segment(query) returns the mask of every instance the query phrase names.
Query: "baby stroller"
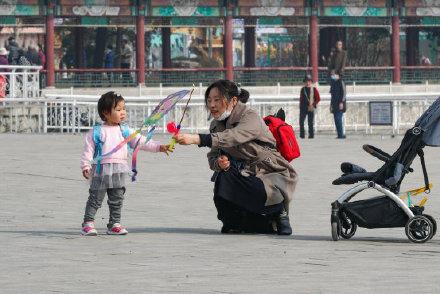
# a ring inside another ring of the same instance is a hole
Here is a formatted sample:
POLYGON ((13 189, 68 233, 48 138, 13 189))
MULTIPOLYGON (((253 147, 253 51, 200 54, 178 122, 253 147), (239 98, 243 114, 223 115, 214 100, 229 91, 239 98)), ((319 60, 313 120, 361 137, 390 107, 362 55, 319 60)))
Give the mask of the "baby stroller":
POLYGON ((369 172, 357 165, 345 162, 341 164, 342 176, 333 181, 334 185, 359 183, 341 195, 336 201, 332 203, 331 222, 332 239, 336 242, 340 238, 349 239, 354 235, 358 226, 371 229, 378 228, 405 227, 405 232, 409 240, 416 243, 422 243, 431 239, 436 234, 437 224, 433 217, 423 213, 426 196, 416 205, 412 204, 411 196, 424 192, 428 194, 431 187, 426 169, 423 150, 424 146, 440 146, 440 98, 438 98, 418 120, 413 128, 407 130, 399 148, 395 153, 391 155, 371 145, 364 145, 363 149, 375 157, 384 162, 383 166, 374 172, 369 172), (425 187, 407 192, 402 197, 398 196, 401 183, 406 174, 413 171, 411 165, 417 154, 420 158, 424 177, 425 187), (355 201, 351 201, 357 194, 368 189, 374 189, 380 192, 381 196, 355 201))

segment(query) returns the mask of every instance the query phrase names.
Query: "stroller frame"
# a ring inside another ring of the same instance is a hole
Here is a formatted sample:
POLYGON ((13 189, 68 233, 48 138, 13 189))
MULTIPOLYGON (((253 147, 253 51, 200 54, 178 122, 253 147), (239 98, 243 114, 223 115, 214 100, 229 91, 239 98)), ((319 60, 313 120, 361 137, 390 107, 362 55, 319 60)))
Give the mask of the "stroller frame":
POLYGON ((407 131, 399 149, 394 154, 390 155, 375 147, 368 145, 362 146, 365 151, 385 162, 383 166, 373 173, 369 172, 358 166, 350 163, 343 163, 340 168, 344 173, 341 177, 332 182, 336 185, 343 184, 357 184, 342 194, 336 201, 332 203, 331 224, 332 240, 337 241, 341 237, 345 239, 351 238, 355 233, 358 226, 369 228, 405 227, 405 232, 410 241, 417 243, 422 243, 427 241, 435 235, 437 227, 436 222, 430 215, 423 214, 424 206, 415 206, 409 207, 397 194, 400 188, 400 184, 406 174, 413 171, 410 166, 416 155, 420 156, 425 183, 424 192, 429 193, 430 186, 426 169, 423 150, 424 144, 421 139, 422 133, 419 128, 415 127, 407 131), (381 196, 354 202, 350 202, 358 193, 370 189, 374 189, 381 193, 381 196), (374 218, 383 218, 383 220, 374 220, 374 218), (368 213, 368 209, 374 211, 368 213))
MULTIPOLYGON (((345 239, 350 239, 355 233, 357 229, 357 223, 344 212, 344 204, 348 203, 351 199, 361 192, 370 189, 374 189, 380 192, 385 196, 396 204, 399 209, 407 216, 408 220, 405 226, 405 232, 409 240, 415 243, 423 243, 431 239, 436 234, 437 226, 435 219, 431 216, 423 213, 423 207, 415 206, 412 211, 400 197, 391 191, 372 181, 360 183, 343 193, 336 201, 331 204, 332 208, 331 217, 331 232, 333 241, 338 241, 340 236, 345 239)), ((389 226, 390 227, 401 227, 401 225, 389 226)), ((372 228, 379 228, 377 227, 369 227, 372 228)))

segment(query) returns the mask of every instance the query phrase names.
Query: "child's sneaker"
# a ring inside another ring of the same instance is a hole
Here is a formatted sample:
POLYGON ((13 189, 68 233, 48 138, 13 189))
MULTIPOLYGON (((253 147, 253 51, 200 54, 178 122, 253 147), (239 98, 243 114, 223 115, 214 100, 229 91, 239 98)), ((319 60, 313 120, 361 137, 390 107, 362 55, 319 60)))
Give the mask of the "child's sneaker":
POLYGON ((118 223, 114 223, 116 224, 113 224, 112 228, 111 228, 107 230, 107 234, 112 235, 124 235, 128 234, 128 232, 125 227, 118 223))
POLYGON ((97 236, 97 230, 95 229, 94 222, 90 221, 88 222, 83 223, 82 227, 81 234, 85 236, 97 236))

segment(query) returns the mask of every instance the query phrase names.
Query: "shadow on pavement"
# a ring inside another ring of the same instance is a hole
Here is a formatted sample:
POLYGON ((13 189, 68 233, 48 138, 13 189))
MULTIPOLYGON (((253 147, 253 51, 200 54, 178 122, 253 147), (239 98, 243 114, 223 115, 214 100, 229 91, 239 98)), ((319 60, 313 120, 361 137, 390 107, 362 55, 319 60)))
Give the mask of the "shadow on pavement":
POLYGON ((220 234, 220 230, 215 229, 197 228, 181 228, 159 227, 154 227, 136 228, 130 227, 129 229, 128 227, 129 234, 152 233, 162 233, 183 234, 191 234, 214 235, 218 235, 220 234))

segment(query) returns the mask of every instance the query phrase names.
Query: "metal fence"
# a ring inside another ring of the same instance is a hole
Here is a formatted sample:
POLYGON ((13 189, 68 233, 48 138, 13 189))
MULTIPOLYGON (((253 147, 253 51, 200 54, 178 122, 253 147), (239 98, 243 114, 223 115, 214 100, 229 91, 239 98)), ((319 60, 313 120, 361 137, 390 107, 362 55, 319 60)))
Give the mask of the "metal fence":
POLYGON ((5 98, 31 98, 40 96, 40 74, 39 72, 41 68, 40 66, 18 66, 0 65, 0 99, 5 98))
MULTIPOLYGON (((77 133, 89 130, 99 119, 97 111, 97 101, 100 96, 90 95, 59 95, 53 94, 41 99, 13 99, 2 102, 0 109, 0 132, 60 132, 77 133)), ((363 134, 399 134, 410 128, 421 114, 425 111, 432 101, 438 97, 439 93, 416 93, 349 94, 347 101, 347 111, 344 122, 346 131, 363 134), (369 102, 375 100, 392 101, 394 115, 392 126, 370 126, 369 110, 369 102)), ((262 116, 275 113, 280 107, 285 108, 287 115, 287 121, 298 129, 299 108, 297 95, 269 95, 255 95, 247 103, 262 116)), ((209 126, 209 115, 205 107, 203 96, 199 94, 193 96, 182 123, 182 129, 189 132, 207 131, 209 126)), ((126 97, 128 124, 134 128, 141 126, 143 121, 151 112, 163 97, 154 96, 149 98, 143 97, 126 97)), ((315 118, 315 128, 317 132, 334 133, 334 126, 333 117, 329 110, 330 98, 328 94, 322 94, 322 100, 316 111, 315 118)), ((169 113, 157 127, 157 132, 166 132, 166 122, 171 121, 178 121, 182 115, 186 101, 182 101, 169 113)))
POLYGON ((407 66, 403 66, 401 73, 401 82, 406 84, 423 83, 427 82, 432 83, 438 83, 440 80, 440 66, 413 66, 411 67, 407 66))
MULTIPOLYGON (((133 69, 64 69, 55 71, 55 85, 59 88, 75 87, 82 88, 93 88, 97 87, 101 88, 108 87, 133 87, 137 86, 137 70, 133 69)), ((43 71, 43 75, 47 75, 47 71, 43 71)))
POLYGON ((148 86, 157 86, 161 85, 166 86, 187 86, 192 84, 196 82, 201 83, 207 85, 211 83, 216 80, 225 78, 225 69, 221 68, 191 68, 193 69, 185 68, 180 68, 178 69, 147 69, 145 75, 145 84, 148 86))
MULTIPOLYGON (((55 85, 60 88, 73 87, 130 87, 137 86, 137 77, 138 73, 136 69, 64 69, 55 71, 55 85)), ((195 82, 207 85, 215 80, 226 78, 226 68, 164 68, 160 69, 145 69, 145 86, 156 87, 160 85, 172 87, 190 85, 195 82)), ((252 68, 234 67, 234 80, 245 86, 272 86, 278 84, 285 86, 290 85, 300 85, 306 73, 311 71, 312 67, 256 67, 252 68)), ((345 67, 344 80, 347 84, 385 84, 393 81, 393 67, 389 66, 381 67, 345 67)), ((432 84, 440 82, 440 66, 403 66, 401 70, 401 82, 407 84, 414 84, 428 82, 432 84)), ((328 72, 326 67, 320 67, 318 73, 319 84, 328 84, 328 72)), ((43 75, 47 74, 43 70, 43 75)))

